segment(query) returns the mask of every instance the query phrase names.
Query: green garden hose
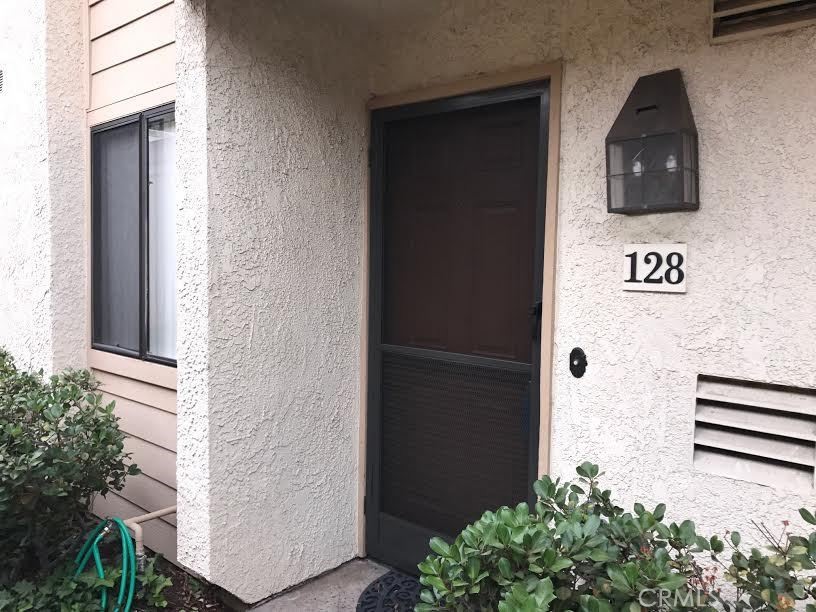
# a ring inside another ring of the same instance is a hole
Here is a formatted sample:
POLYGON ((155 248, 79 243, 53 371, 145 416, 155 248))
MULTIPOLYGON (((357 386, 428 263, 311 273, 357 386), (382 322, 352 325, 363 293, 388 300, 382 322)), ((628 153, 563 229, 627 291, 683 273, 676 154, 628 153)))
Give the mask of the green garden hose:
MULTIPOLYGON (((92 530, 75 559, 76 566, 75 577, 79 576, 85 569, 89 561, 93 557, 98 577, 104 580, 105 574, 99 550, 99 544, 110 531, 112 526, 117 526, 122 548, 122 563, 119 589, 114 612, 130 612, 135 592, 136 574, 137 570, 134 545, 127 527, 120 518, 110 518, 102 521, 92 530)), ((108 595, 108 587, 102 587, 100 597, 100 608, 102 612, 107 611, 108 595)))

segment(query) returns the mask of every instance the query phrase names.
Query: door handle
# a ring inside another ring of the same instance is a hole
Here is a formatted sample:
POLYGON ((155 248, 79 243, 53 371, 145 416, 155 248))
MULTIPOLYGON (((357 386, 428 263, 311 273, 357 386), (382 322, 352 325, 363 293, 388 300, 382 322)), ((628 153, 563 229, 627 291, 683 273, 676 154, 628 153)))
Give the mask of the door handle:
POLYGON ((538 301, 528 309, 528 314, 530 318, 531 336, 534 340, 538 338, 542 314, 542 308, 543 306, 542 301, 538 301))

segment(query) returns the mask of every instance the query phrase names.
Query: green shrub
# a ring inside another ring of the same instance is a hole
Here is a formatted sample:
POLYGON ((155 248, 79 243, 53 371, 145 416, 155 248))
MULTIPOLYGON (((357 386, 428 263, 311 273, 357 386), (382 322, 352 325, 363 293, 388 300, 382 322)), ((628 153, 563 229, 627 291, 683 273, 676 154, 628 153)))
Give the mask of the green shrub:
MULTIPOLYGON (((716 589, 712 594, 713 598, 725 611, 758 610, 772 610, 787 611, 801 608, 801 602, 816 600, 815 576, 816 562, 816 531, 805 536, 789 534, 789 522, 784 520, 780 535, 774 535, 764 524, 752 523, 766 542, 765 549, 771 553, 767 554, 756 548, 751 548, 747 555, 741 548, 741 535, 737 532, 731 532, 726 540, 731 552, 729 566, 721 561, 716 554, 712 558, 724 569, 723 578, 732 585, 737 595, 731 602, 716 589)), ((807 523, 816 525, 816 519, 811 512, 804 508, 799 510, 801 516, 807 523)), ((808 612, 816 612, 816 605, 808 603, 805 608, 808 612)))
MULTIPOLYGON (((533 485, 539 499, 532 513, 525 502, 512 509, 504 507, 495 512, 488 512, 462 532, 450 546, 438 538, 430 542, 435 553, 419 565, 423 590, 417 612, 489 610, 512 612, 548 610, 583 610, 597 612, 640 610, 639 593, 645 589, 664 589, 694 595, 693 587, 702 581, 702 570, 694 561, 693 553, 723 546, 718 539, 707 540, 697 535, 692 522, 666 524, 662 522, 666 506, 660 505, 650 511, 637 503, 634 513, 625 512, 611 501, 611 492, 598 488, 598 466, 585 463, 577 468, 579 479, 571 482, 552 481, 547 475, 533 485)), ((688 609, 679 606, 668 609, 688 609)))
POLYGON ((35 581, 47 575, 65 560, 64 553, 86 529, 89 505, 94 495, 122 489, 127 475, 139 473, 135 465, 127 465, 128 455, 123 452, 123 436, 113 412, 113 403, 104 404, 90 373, 86 371, 67 371, 43 381, 42 373, 18 371, 10 354, 0 349, 0 517, 0 589, 26 579, 35 581))
MULTIPOLYGON (((528 612, 565 611, 598 612, 656 610, 790 611, 800 602, 816 600, 816 532, 806 536, 789 535, 787 520, 780 536, 774 536, 766 526, 754 523, 767 542, 768 554, 754 547, 747 555, 740 548, 740 534, 729 533, 730 562, 721 559, 726 543, 716 535, 708 539, 697 535, 694 522, 664 524, 665 505, 660 504, 651 511, 636 503, 631 513, 613 504, 611 491, 598 488, 599 467, 586 462, 577 468, 578 479, 566 482, 543 477, 533 485, 538 500, 532 513, 526 503, 485 513, 479 520, 465 528, 451 545, 436 537, 429 544, 435 553, 419 564, 423 589, 416 612, 448 611, 459 612, 471 611, 528 612), (730 588, 724 588, 719 570, 730 588)), ((799 513, 806 522, 816 525, 816 517, 803 508, 799 513)), ((806 612, 816 612, 815 604, 807 604, 806 612)))
MULTIPOLYGON (((36 583, 26 580, 20 581, 6 589, 0 589, 0 612, 25 612, 29 611, 58 612, 100 612, 100 589, 108 588, 107 610, 111 611, 115 610, 118 582, 121 576, 121 569, 108 570, 104 579, 99 578, 94 572, 88 571, 75 578, 73 564, 68 564, 56 568, 50 575, 36 583)), ((172 584, 171 580, 157 571, 155 566, 157 557, 153 557, 147 564, 144 571, 138 574, 136 580, 137 587, 134 610, 156 610, 166 608, 167 602, 163 591, 172 584)), ((109 567, 121 567, 118 559, 113 559, 109 567)))

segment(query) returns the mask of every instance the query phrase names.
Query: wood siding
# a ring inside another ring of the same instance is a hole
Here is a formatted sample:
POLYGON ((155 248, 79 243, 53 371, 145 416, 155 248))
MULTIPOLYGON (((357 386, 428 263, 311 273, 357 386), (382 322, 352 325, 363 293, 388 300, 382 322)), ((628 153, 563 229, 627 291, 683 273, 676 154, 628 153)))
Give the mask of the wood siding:
POLYGON ((88 26, 90 79, 89 124, 92 125, 175 100, 175 42, 174 5, 172 0, 100 0, 89 2, 88 26))
MULTIPOLYGON (((175 25, 173 0, 88 0, 87 36, 89 93, 87 123, 89 127, 158 106, 175 100, 175 25)), ((127 518, 173 505, 176 501, 176 369, 92 350, 89 354, 89 366, 99 381, 106 401, 114 401, 121 429, 127 434, 125 446, 143 474, 128 478, 125 490, 95 499, 94 510, 99 515, 127 518)), ((176 562, 176 516, 172 515, 144 524, 145 546, 163 554, 170 561, 176 562)))
MULTIPOLYGON (((105 401, 115 401, 115 411, 119 418, 119 426, 127 435, 125 447, 143 474, 129 477, 123 491, 95 499, 94 509, 97 514, 118 516, 127 518, 176 504, 176 478, 175 471, 176 449, 176 390, 130 377, 121 370, 122 361, 140 363, 129 358, 108 359, 107 355, 99 356, 96 351, 91 364, 95 376, 99 380, 105 401)), ((173 562, 176 558, 175 514, 145 524, 145 545, 162 553, 173 562)), ((146 379, 143 371, 136 367, 132 373, 146 379)))

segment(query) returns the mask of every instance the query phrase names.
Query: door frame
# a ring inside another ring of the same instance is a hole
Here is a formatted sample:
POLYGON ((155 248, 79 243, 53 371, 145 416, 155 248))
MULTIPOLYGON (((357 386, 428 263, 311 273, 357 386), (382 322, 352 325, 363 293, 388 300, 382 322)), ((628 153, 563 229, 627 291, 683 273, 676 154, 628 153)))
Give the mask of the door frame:
POLYGON ((381 172, 375 150, 382 145, 382 131, 375 128, 374 115, 394 119, 476 107, 499 102, 528 98, 541 94, 542 83, 546 82, 548 117, 542 116, 540 128, 547 141, 540 143, 540 152, 546 151, 546 162, 539 167, 539 184, 545 183, 545 189, 538 189, 539 207, 543 204, 543 233, 537 227, 537 235, 543 234, 543 261, 541 265, 541 296, 542 308, 538 357, 539 381, 537 414, 531 414, 531 424, 538 422, 536 457, 538 474, 548 473, 550 465, 550 444, 556 250, 556 230, 560 144, 560 126, 562 62, 556 61, 430 87, 372 98, 367 105, 371 115, 369 124, 372 128, 368 188, 365 193, 363 280, 361 295, 360 398, 361 404, 358 455, 358 471, 357 551, 359 556, 366 556, 367 526, 366 511, 373 510, 366 501, 373 479, 369 478, 370 452, 380 447, 376 439, 378 415, 372 413, 379 405, 368 396, 374 388, 368 372, 375 371, 369 361, 374 358, 373 343, 379 339, 371 332, 379 322, 382 311, 381 292, 375 290, 374 283, 381 275, 382 258, 372 249, 375 241, 372 231, 382 221, 377 218, 381 172))

